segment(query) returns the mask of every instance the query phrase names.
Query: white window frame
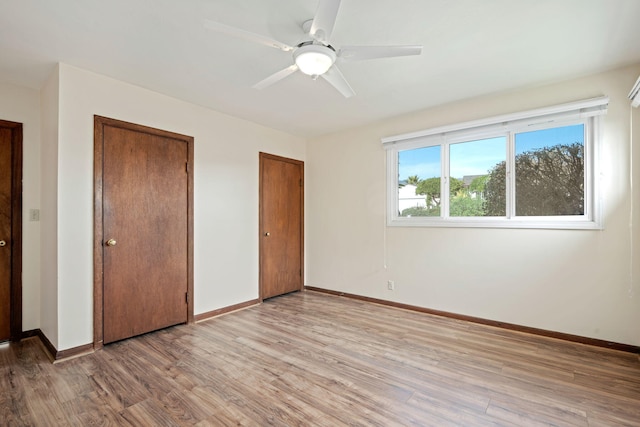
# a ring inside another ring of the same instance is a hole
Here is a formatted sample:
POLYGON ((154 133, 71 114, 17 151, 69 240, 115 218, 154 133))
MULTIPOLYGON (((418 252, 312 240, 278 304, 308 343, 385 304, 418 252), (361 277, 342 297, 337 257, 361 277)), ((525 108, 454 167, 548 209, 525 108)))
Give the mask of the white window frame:
POLYGON ((599 156, 601 135, 600 126, 600 117, 607 112, 609 97, 600 97, 549 107, 499 116, 384 138, 381 143, 387 152, 387 224, 391 226, 432 227, 534 228, 559 229, 603 229, 599 188, 599 166, 597 160, 599 156), (584 215, 544 216, 516 216, 514 203, 515 197, 515 177, 512 171, 515 159, 515 134, 554 127, 575 125, 584 123, 585 129, 584 152, 584 215), (500 136, 506 136, 506 167, 507 181, 506 196, 507 204, 505 217, 449 217, 449 146, 455 143, 466 142, 500 136), (437 145, 441 146, 441 217, 400 217, 398 211, 398 152, 437 145))

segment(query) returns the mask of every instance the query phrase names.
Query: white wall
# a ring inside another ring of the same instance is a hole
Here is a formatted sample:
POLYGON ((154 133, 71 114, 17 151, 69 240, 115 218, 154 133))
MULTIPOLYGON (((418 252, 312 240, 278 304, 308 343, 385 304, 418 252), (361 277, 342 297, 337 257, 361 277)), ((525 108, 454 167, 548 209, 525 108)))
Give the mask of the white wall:
POLYGON ((22 211, 23 219, 23 263, 22 268, 23 280, 23 330, 32 330, 40 327, 40 264, 39 260, 40 246, 40 222, 29 222, 28 209, 38 209, 40 201, 40 99, 39 91, 22 87, 0 83, 0 119, 10 121, 23 123, 23 207, 22 211))
POLYGON ((258 298, 258 178, 259 150, 305 161, 305 140, 105 77, 60 63, 59 70, 59 136, 57 169, 58 233, 58 351, 93 342, 92 298, 93 276, 93 122, 95 114, 188 135, 195 137, 194 215, 195 253, 195 281, 194 285, 195 315, 258 298))
POLYGON ((41 283, 40 287, 41 309, 41 322, 40 329, 54 346, 58 349, 59 325, 58 315, 59 309, 58 298, 58 230, 57 226, 58 216, 58 155, 59 133, 59 68, 56 67, 41 89, 41 126, 42 130, 41 153, 41 183, 42 187, 41 198, 41 230, 40 241, 41 283))
POLYGON ((640 345, 640 240, 639 176, 640 170, 640 111, 633 111, 635 128, 632 171, 630 132, 631 110, 627 95, 640 71, 640 65, 557 84, 478 98, 418 112, 357 129, 313 139, 307 143, 306 179, 307 207, 307 285, 445 311, 633 345, 640 345), (605 229, 601 231, 573 230, 537 230, 385 227, 385 155, 380 138, 434 127, 595 97, 610 95, 609 111, 603 120, 602 187, 605 229), (387 291, 386 280, 395 280, 396 291, 387 291))

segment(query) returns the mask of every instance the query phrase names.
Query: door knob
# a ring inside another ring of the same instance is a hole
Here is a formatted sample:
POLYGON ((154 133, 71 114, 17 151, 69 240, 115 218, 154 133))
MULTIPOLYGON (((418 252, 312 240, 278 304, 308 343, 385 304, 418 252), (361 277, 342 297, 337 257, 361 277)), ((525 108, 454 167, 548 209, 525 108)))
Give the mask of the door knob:
POLYGON ((2 247, 6 246, 6 241, 2 240, 0 240, 0 247, 2 247))
POLYGON ((271 236, 270 235, 270 232, 265 232, 264 236, 265 235, 267 237, 271 236))
POLYGON ((109 239, 106 243, 107 246, 115 246, 117 242, 116 241, 115 239, 109 239))

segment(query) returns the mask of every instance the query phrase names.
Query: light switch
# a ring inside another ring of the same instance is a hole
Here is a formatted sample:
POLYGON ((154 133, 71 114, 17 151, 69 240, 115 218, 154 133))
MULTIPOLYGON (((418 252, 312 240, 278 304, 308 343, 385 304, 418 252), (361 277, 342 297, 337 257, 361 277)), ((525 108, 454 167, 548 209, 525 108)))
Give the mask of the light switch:
POLYGON ((39 221, 40 219, 40 213, 39 209, 29 209, 29 221, 39 221))

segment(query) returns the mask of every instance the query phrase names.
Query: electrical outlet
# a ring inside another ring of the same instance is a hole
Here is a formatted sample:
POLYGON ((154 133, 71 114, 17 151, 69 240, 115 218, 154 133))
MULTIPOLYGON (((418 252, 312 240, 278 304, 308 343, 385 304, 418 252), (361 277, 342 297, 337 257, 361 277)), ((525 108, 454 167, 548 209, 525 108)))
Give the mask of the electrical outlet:
POLYGON ((394 281, 389 280, 387 284, 388 290, 393 290, 395 289, 395 285, 394 281))

